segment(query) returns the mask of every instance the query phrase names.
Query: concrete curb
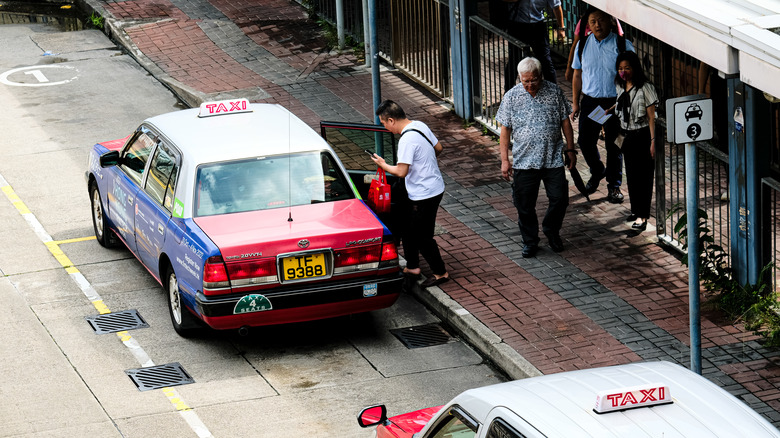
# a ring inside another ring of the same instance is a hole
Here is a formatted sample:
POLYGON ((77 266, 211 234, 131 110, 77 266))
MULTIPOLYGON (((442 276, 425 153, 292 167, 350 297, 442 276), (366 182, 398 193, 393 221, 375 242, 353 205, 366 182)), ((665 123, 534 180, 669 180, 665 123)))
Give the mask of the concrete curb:
POLYGON ((519 379, 542 375, 542 373, 513 348, 507 344, 495 333, 445 293, 438 287, 423 288, 417 283, 413 290, 413 295, 441 319, 457 331, 459 335, 479 350, 481 354, 490 359, 512 379, 519 379))

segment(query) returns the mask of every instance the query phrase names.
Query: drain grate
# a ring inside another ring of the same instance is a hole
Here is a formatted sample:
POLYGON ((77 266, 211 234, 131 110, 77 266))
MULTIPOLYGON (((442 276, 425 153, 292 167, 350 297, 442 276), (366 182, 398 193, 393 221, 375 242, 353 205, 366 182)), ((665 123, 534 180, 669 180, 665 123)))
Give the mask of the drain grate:
POLYGON ((137 310, 134 309, 125 311, 84 317, 97 334, 102 334, 113 333, 122 331, 150 327, 140 315, 137 310))
POLYGON ((193 383, 195 382, 178 362, 167 364, 135 369, 124 370, 141 392, 145 391, 162 388, 170 386, 175 386, 193 383))
POLYGON ((400 340, 408 349, 413 349, 445 344, 455 340, 437 323, 391 330, 389 331, 400 340))

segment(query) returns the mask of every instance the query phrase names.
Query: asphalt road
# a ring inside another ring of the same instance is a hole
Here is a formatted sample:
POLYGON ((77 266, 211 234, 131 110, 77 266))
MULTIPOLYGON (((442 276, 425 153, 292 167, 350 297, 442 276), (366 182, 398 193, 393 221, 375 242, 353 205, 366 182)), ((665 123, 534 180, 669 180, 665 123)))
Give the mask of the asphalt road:
POLYGON ((84 174, 88 150, 93 143, 125 137, 146 117, 183 108, 173 95, 98 31, 61 32, 41 25, 0 25, 0 102, 2 106, 0 152, 0 284, 0 305, 5 312, 0 336, 0 436, 88 436, 111 437, 204 436, 288 437, 309 436, 368 437, 374 432, 358 428, 354 416, 360 408, 378 402, 386 403, 391 414, 442 404, 463 390, 504 380, 473 349, 455 337, 445 344, 417 349, 407 349, 389 330, 439 322, 411 296, 403 296, 393 308, 356 317, 254 330, 244 338, 233 332, 212 332, 195 339, 182 339, 172 330, 162 289, 126 249, 107 250, 95 242, 84 174), (140 392, 126 374, 126 370, 178 362, 195 383, 140 392), (111 334, 96 335, 86 319, 102 312, 115 312, 136 309, 150 327, 111 334))

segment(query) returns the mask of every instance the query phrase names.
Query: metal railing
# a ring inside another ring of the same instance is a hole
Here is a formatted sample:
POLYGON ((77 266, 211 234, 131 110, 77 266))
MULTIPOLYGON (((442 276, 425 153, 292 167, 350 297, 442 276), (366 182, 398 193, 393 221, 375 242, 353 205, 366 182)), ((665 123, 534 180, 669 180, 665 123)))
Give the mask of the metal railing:
MULTIPOLYGON (((669 144, 661 140, 657 145, 656 158, 663 157, 663 161, 656 159, 656 173, 658 180, 656 187, 656 211, 657 233, 660 241, 669 244, 674 248, 681 249, 681 243, 679 233, 675 231, 675 226, 685 213, 686 199, 686 173, 684 145, 669 144)), ((699 197, 699 208, 707 213, 707 224, 714 244, 720 246, 727 254, 730 249, 730 204, 728 200, 728 156, 710 144, 702 142, 697 144, 699 197)), ((661 132, 657 127, 656 136, 661 132)), ((660 123, 665 129, 665 123, 660 123)))
POLYGON ((761 182, 762 209, 761 226, 761 247, 762 259, 766 262, 770 262, 774 264, 770 271, 773 291, 780 291, 780 240, 780 198, 780 182, 772 178, 763 178, 761 182))
MULTIPOLYGON (((452 71, 450 62, 449 9, 447 2, 442 0, 376 0, 377 47, 379 56, 411 78, 440 97, 447 98, 452 95, 452 71)), ((345 32, 358 42, 364 42, 362 0, 344 0, 345 32)), ((312 0, 310 4, 317 15, 333 24, 336 19, 335 0, 312 0)))
POLYGON ((483 19, 473 15, 470 19, 472 88, 473 92, 474 116, 476 120, 495 133, 499 134, 499 126, 495 120, 495 116, 502 98, 505 91, 506 76, 513 73, 516 77, 514 64, 521 59, 530 54, 530 48, 505 32, 493 26, 483 19))
POLYGON ((379 55, 413 79, 439 96, 446 98, 452 96, 452 86, 450 56, 449 8, 446 2, 435 0, 389 0, 377 2, 387 4, 389 11, 388 16, 379 18, 378 21, 389 20, 382 25, 389 27, 390 42, 379 39, 379 55))

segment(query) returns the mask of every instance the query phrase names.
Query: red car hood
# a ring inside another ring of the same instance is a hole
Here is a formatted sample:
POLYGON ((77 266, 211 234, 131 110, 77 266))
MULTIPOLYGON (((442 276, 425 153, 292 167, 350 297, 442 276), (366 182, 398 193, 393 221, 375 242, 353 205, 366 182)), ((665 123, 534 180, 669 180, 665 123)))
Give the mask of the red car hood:
POLYGON ((368 208, 358 199, 258 211, 193 218, 194 221, 220 249, 224 258, 249 257, 263 256, 268 257, 280 254, 320 248, 341 248, 362 243, 377 243, 382 241, 384 226, 368 208), (305 239, 309 242, 307 247, 299 246, 299 242, 305 239))
POLYGON ((377 429, 377 438, 411 438, 416 433, 420 431, 443 406, 438 406, 424 409, 403 414, 389 418, 391 424, 388 426, 379 425, 377 429))

